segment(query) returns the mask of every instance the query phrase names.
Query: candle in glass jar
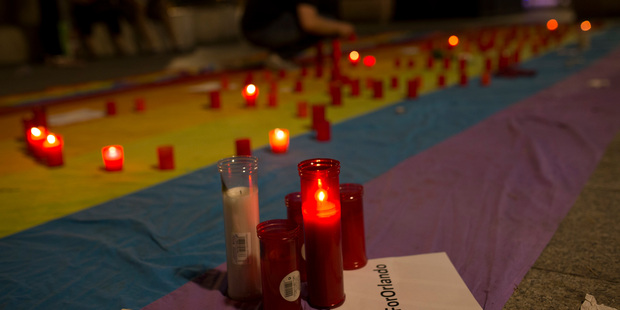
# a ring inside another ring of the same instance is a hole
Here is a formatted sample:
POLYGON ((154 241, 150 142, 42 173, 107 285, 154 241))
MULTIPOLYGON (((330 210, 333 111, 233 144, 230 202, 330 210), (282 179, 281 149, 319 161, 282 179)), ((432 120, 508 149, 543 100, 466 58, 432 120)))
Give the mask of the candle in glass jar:
POLYGON ((290 140, 289 139, 289 133, 288 129, 283 129, 277 128, 269 131, 269 141, 272 153, 286 153, 288 149, 290 140))
POLYGON ((246 101, 246 106, 249 107, 255 107, 256 105, 256 100, 258 96, 259 92, 259 89, 253 84, 249 84, 244 87, 242 94, 246 101))
POLYGON ((104 163, 105 170, 110 171, 119 171, 123 169, 124 156, 123 147, 119 145, 111 145, 102 148, 102 156, 104 163))
POLYGON ((44 159, 43 144, 47 136, 47 128, 40 126, 38 127, 31 127, 28 136, 28 145, 29 149, 35 158, 40 159, 44 159))
POLYGON ((332 308, 337 307, 343 303, 345 299, 343 276, 343 268, 339 179, 340 165, 337 160, 322 158, 303 160, 298 166, 301 183, 302 208, 304 227, 307 278, 308 286, 308 303, 315 308, 332 308))
POLYGON ((45 155, 44 155, 47 166, 53 167, 57 166, 61 166, 64 164, 63 155, 63 144, 62 137, 53 133, 49 133, 46 137, 45 141, 43 143, 42 148, 45 155))

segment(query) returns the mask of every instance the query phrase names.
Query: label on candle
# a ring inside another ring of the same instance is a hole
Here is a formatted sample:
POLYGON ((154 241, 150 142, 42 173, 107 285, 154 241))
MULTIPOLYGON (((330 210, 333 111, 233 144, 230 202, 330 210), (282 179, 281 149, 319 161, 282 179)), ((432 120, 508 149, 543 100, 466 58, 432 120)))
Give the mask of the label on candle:
POLYGON ((233 233, 231 237, 232 242, 233 258, 234 262, 239 265, 243 265, 248 263, 248 254, 250 251, 250 232, 244 233, 233 233))
POLYGON ((281 282, 279 287, 281 296, 286 300, 292 302, 296 301, 300 296, 301 290, 300 273, 297 269, 284 277, 281 282))

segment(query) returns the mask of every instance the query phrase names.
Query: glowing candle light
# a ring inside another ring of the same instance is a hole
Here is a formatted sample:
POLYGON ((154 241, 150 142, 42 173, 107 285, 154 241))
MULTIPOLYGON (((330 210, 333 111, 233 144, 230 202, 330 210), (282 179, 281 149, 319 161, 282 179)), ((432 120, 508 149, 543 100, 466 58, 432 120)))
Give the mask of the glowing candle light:
POLYGON ((285 129, 276 128, 269 132, 269 141, 271 148, 272 153, 286 153, 288 149, 290 140, 289 139, 289 130, 285 129))
POLYGON ((349 54, 349 60, 352 65, 355 66, 359 63, 360 57, 360 56, 359 52, 355 51, 351 51, 349 54))
POLYGON ((376 63, 376 58, 374 56, 368 55, 363 58, 363 62, 365 66, 369 67, 373 67, 376 63))
POLYGON ((36 159, 44 159, 43 144, 47 136, 47 128, 40 126, 38 127, 32 127, 29 132, 28 137, 28 143, 29 149, 36 159))
POLYGON ((308 302, 312 307, 321 309, 337 307, 344 302, 345 298, 343 278, 343 262, 341 224, 341 213, 339 183, 340 164, 337 160, 322 158, 304 160, 297 165, 301 181, 301 193, 304 228, 307 277, 308 287, 308 302))
POLYGON ((548 30, 553 31, 557 30, 558 26, 558 24, 557 20, 553 19, 549 19, 546 25, 548 30))
POLYGON ((591 23, 587 20, 583 21, 580 25, 580 29, 583 31, 589 31, 591 28, 591 23))
POLYGON ((448 44, 449 48, 453 48, 457 46, 459 42, 459 38, 455 35, 453 35, 448 38, 448 44))
POLYGON ((120 145, 109 145, 111 146, 106 146, 102 148, 102 156, 104 163, 105 170, 110 171, 119 171, 123 169, 124 156, 123 147, 120 145))
POLYGON ((42 146, 47 166, 53 167, 57 166, 61 166, 64 164, 63 155, 63 144, 61 136, 51 133, 49 133, 43 143, 42 146))
POLYGON ((249 107, 255 107, 256 105, 256 100, 257 98, 259 93, 259 89, 253 84, 249 84, 244 87, 242 94, 246 101, 246 106, 249 107))

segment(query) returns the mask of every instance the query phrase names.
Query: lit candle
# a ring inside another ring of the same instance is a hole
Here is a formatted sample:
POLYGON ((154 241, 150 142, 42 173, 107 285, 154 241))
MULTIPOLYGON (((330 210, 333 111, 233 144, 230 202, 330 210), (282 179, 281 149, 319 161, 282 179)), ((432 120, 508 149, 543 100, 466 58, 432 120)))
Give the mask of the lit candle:
POLYGON ((102 157, 104 162, 104 166, 107 171, 119 171, 123 169, 123 164, 124 158, 123 147, 119 145, 109 145, 111 146, 106 146, 102 148, 102 157))
POLYGON ((448 49, 450 50, 457 46, 459 42, 459 38, 455 35, 451 35, 448 39, 448 49))
POLYGON ((249 107, 255 107, 256 105, 256 100, 257 98, 259 93, 259 89, 253 84, 249 84, 244 87, 242 94, 246 101, 246 106, 249 107))
POLYGON ((365 66, 369 67, 373 67, 376 63, 376 58, 374 56, 370 55, 363 57, 363 62, 365 66))
POLYGON ((308 289, 308 303, 315 308, 332 308, 341 305, 345 299, 343 276, 343 267, 339 181, 340 164, 337 160, 321 158, 305 160, 298 164, 301 186, 302 210, 303 215, 308 289))
POLYGON ((47 128, 40 126, 38 127, 32 127, 29 132, 28 139, 28 143, 29 149, 33 155, 37 159, 44 159, 43 144, 47 136, 47 128))
POLYGON ((49 133, 43 143, 42 148, 45 155, 46 162, 47 166, 53 167, 56 166, 61 166, 64 164, 63 155, 63 144, 62 137, 53 133, 49 133))
POLYGON ((272 153, 286 153, 288 149, 289 145, 289 129, 284 129, 277 128, 269 131, 269 141, 271 148, 272 153))
POLYGON ((359 62, 360 58, 360 56, 359 52, 355 51, 351 51, 349 54, 349 60, 352 65, 356 67, 359 62))

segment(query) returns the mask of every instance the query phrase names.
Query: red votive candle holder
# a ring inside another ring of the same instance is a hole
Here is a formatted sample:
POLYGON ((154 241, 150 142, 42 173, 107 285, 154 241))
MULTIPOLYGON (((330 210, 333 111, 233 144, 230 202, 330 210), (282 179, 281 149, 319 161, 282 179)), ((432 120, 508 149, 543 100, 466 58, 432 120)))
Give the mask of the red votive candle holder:
POLYGON ((308 117, 307 116, 307 102, 303 101, 297 103, 297 117, 302 118, 308 117))
POLYGON ((489 86, 491 82, 491 75, 489 71, 484 71, 482 75, 480 81, 481 85, 484 86, 489 86))
POLYGON ((417 98, 418 96, 418 80, 416 79, 411 79, 407 81, 407 98, 412 99, 417 98))
POLYGON ((269 132, 269 142, 271 149, 272 153, 286 153, 288 149, 290 140, 289 139, 289 130, 285 129, 275 128, 269 132))
POLYGON ((302 212, 303 216, 307 268, 308 302, 312 307, 321 309, 339 307, 345 300, 343 273, 340 194, 339 185, 340 162, 334 159, 322 158, 304 160, 297 165, 301 183, 302 212))
POLYGON ((301 192, 294 192, 286 195, 285 198, 285 204, 287 208, 287 219, 294 221, 300 228, 300 233, 297 245, 298 250, 297 253, 299 260, 299 269, 301 276, 301 282, 307 282, 306 266, 305 249, 303 226, 303 220, 302 209, 301 192))
POLYGON ((461 72, 460 77, 460 85, 463 86, 467 86, 468 82, 468 77, 467 73, 463 72, 461 72))
POLYGON ((397 57, 397 58, 394 59, 394 66, 395 68, 399 68, 401 65, 401 59, 397 57))
POLYGON ((360 59, 360 55, 359 52, 355 51, 350 51, 348 59, 352 66, 357 66, 357 63, 358 65, 360 59))
POLYGON ((351 96, 354 97, 358 97, 360 94, 360 80, 358 79, 354 79, 349 82, 351 89, 351 96))
POLYGON ((398 81, 399 81, 397 76, 392 76, 390 80, 390 85, 392 89, 394 89, 398 88, 398 81))
POLYGON ((49 133, 46 138, 42 145, 42 148, 45 155, 45 159, 47 166, 52 167, 61 166, 64 164, 63 155, 63 141, 61 136, 53 133, 49 133))
POLYGON ((275 92, 271 92, 269 93, 268 94, 268 106, 271 107, 277 107, 278 103, 277 102, 277 93, 275 92))
POLYGON ((363 188, 362 184, 346 183, 340 185, 340 196, 342 217, 341 221, 342 229, 343 267, 346 270, 352 270, 364 267, 367 263, 367 258, 365 242, 365 235, 363 209, 363 188))
POLYGON ((413 59, 409 59, 407 65, 408 68, 414 68, 415 64, 415 61, 413 59))
POLYGON ((320 122, 325 121, 325 106, 323 105, 313 105, 312 108, 312 128, 316 129, 317 126, 320 122))
POLYGON ((342 104, 342 94, 341 89, 339 85, 330 85, 329 90, 330 88, 330 93, 332 101, 332 105, 335 106, 341 106, 342 104))
POLYGON ((445 75, 441 74, 438 77, 438 87, 445 87, 446 83, 446 80, 445 75))
POLYGON ((240 138, 242 139, 238 139, 235 141, 236 153, 237 156, 252 156, 251 145, 250 141, 251 142, 249 138, 240 138))
POLYGON ((249 107, 255 107, 256 105, 256 100, 258 96, 259 92, 259 89, 253 84, 247 84, 243 89, 242 94, 246 101, 246 106, 249 107))
POLYGON ((221 96, 219 91, 212 91, 209 93, 210 99, 210 108, 215 109, 219 109, 221 106, 221 96))
POLYGON ((123 168, 124 156, 123 147, 120 145, 109 145, 111 146, 106 146, 102 148, 102 156, 104 164, 105 170, 110 171, 121 171, 123 168))
POLYGON ((433 55, 429 55, 427 58, 427 67, 428 69, 432 69, 434 65, 434 59, 433 55))
POLYGON ((31 127, 28 134, 27 139, 29 149, 33 156, 37 159, 44 159, 43 145, 48 133, 46 128, 42 126, 37 127, 31 127))
POLYGON ((134 108, 136 112, 141 112, 145 111, 146 108, 145 103, 145 99, 140 97, 141 98, 136 98, 134 104, 134 108))
POLYGON ((161 170, 172 170, 176 167, 174 167, 174 163, 173 146, 169 145, 164 145, 166 146, 159 146, 157 149, 159 168, 161 170))
POLYGON ((319 141, 329 141, 331 138, 331 126, 329 121, 325 120, 322 121, 316 124, 316 129, 315 127, 316 133, 316 140, 319 141))
POLYGON ((295 93, 299 93, 303 91, 303 83, 301 79, 298 79, 295 81, 294 90, 295 93))
POLYGON ((443 59, 444 66, 444 70, 445 68, 446 70, 450 69, 451 63, 451 59, 448 57, 447 57, 443 59))
POLYGON ((381 80, 375 80, 373 83, 373 98, 374 98, 378 99, 383 98, 383 81, 381 80))
POLYGON ((256 228, 260 246, 260 262, 262 291, 263 309, 294 310, 301 310, 302 308, 300 297, 301 295, 301 278, 299 268, 298 250, 297 243, 301 232, 299 225, 293 221, 286 219, 274 219, 259 223, 256 228))
POLYGON ((117 114, 116 103, 113 101, 107 101, 106 104, 106 115, 109 116, 113 116, 117 114))

